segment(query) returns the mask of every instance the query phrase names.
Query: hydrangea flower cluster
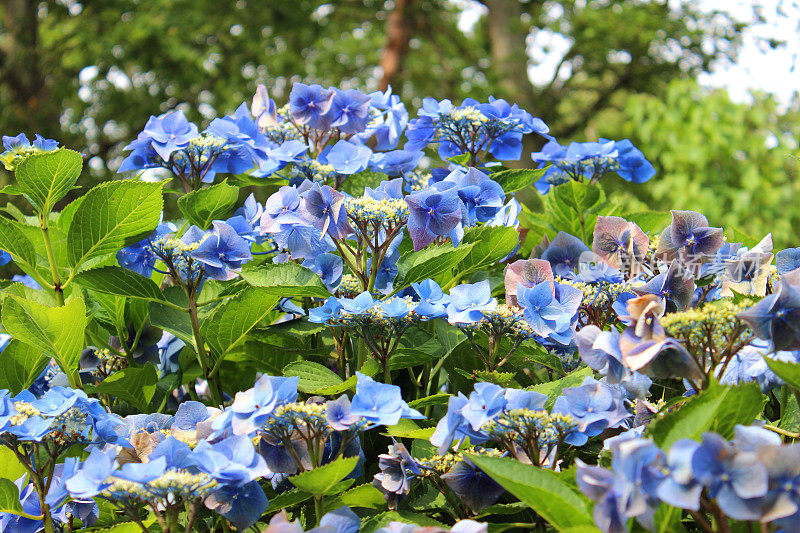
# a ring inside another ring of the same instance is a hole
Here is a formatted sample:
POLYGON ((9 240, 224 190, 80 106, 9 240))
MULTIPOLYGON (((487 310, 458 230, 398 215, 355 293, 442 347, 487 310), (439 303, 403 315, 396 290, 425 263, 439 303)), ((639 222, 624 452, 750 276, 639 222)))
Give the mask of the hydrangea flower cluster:
POLYGON ((633 519, 646 529, 722 531, 798 529, 797 402, 800 397, 800 248, 773 252, 772 238, 738 244, 699 212, 622 214, 601 190, 609 172, 633 184, 649 181, 656 170, 629 140, 558 144, 542 121, 506 100, 424 100, 414 119, 392 90, 371 93, 296 82, 280 107, 260 85, 251 101, 201 129, 178 109, 148 119, 119 171, 159 170, 97 187, 55 212, 80 175, 81 156, 40 137, 4 137, 3 164, 16 173, 24 215, 0 220, 0 263, 23 272, 2 285, 0 437, 16 481, 4 480, 0 530, 57 532, 115 525, 149 532, 246 530, 328 533, 436 531, 485 532, 491 527, 541 530, 627 531, 633 519), (547 144, 531 156, 540 169, 505 169, 502 162, 521 159, 525 134, 547 144), (520 203, 528 186, 546 195, 540 213, 520 203), (181 214, 170 219, 163 188, 172 188, 181 214), (251 188, 242 206, 237 202, 243 185, 251 188))

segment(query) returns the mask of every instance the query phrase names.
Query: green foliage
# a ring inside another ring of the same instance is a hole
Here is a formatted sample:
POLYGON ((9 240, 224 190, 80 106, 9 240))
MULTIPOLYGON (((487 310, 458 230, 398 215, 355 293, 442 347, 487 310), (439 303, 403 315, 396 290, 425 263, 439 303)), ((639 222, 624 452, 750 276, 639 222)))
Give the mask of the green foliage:
POLYGON ((266 294, 287 295, 298 297, 310 297, 325 298, 329 297, 330 293, 318 275, 304 266, 291 262, 279 264, 266 263, 254 266, 246 266, 242 271, 241 275, 249 284, 261 288, 266 294))
POLYGON ((62 307, 50 307, 13 296, 7 296, 4 301, 2 309, 2 323, 7 332, 17 339, 38 349, 54 358, 69 379, 72 386, 76 386, 80 382, 78 376, 78 363, 84 344, 84 331, 87 325, 84 301, 80 298, 74 298, 62 307))
POLYGON ((154 365, 148 364, 140 368, 130 367, 112 375, 93 387, 93 392, 112 396, 130 404, 141 412, 149 412, 151 402, 156 392, 156 387, 158 380, 158 374, 154 365))
POLYGON ((455 248, 449 242, 438 246, 430 246, 418 252, 409 252, 400 257, 397 264, 398 274, 395 284, 396 287, 404 287, 428 278, 434 278, 438 275, 450 271, 463 260, 471 252, 472 244, 463 244, 455 248))
POLYGON ((19 189, 31 202, 44 218, 48 217, 55 203, 62 199, 74 186, 82 170, 83 162, 81 155, 72 150, 62 148, 54 151, 32 155, 26 158, 15 171, 15 175, 19 189))
POLYGON ((597 531, 588 512, 586 502, 583 496, 562 480, 558 474, 529 465, 524 464, 509 458, 489 457, 470 454, 469 458, 483 471, 507 490, 539 514, 558 531, 565 531, 577 527, 588 528, 587 531, 597 531))
POLYGON ((76 209, 67 234, 67 251, 70 264, 78 269, 91 259, 104 257, 115 253, 121 248, 137 241, 154 230, 158 223, 163 206, 162 189, 160 184, 137 181, 125 180, 104 183, 90 190, 76 209))
POLYGON ((209 187, 189 192, 179 198, 177 202, 178 206, 189 222, 205 230, 209 228, 213 220, 226 219, 236 206, 240 189, 223 181, 209 187))
POLYGON ((241 292, 223 302, 214 311, 203 323, 201 327, 202 334, 217 357, 221 359, 244 340, 245 336, 267 316, 278 302, 279 297, 261 288, 253 288, 241 292))
POLYGON ((304 491, 312 494, 319 495, 328 494, 341 481, 355 469, 359 459, 358 457, 341 457, 331 462, 308 471, 289 477, 289 481, 294 485, 304 491))
POLYGON ((4 478, 0 478, 0 512, 24 516, 28 518, 34 518, 34 517, 24 512, 19 500, 19 492, 17 488, 11 480, 4 478))
POLYGON ((647 432, 662 449, 668 449, 677 441, 685 438, 698 440, 705 431, 716 431, 726 438, 732 438, 735 425, 739 424, 750 425, 762 411, 765 400, 757 384, 752 383, 736 386, 724 386, 713 382, 709 388, 688 399, 679 407, 653 421, 648 427, 647 432))
POLYGON ((491 174, 491 179, 500 184, 503 189, 507 194, 531 187, 543 176, 547 169, 546 167, 541 169, 510 169, 504 170, 491 174))
POLYGON ((791 237, 800 231, 800 216, 793 202, 800 192, 797 161, 788 156, 796 152, 792 139, 797 137, 797 121, 793 114, 781 115, 773 98, 756 94, 752 103, 735 103, 724 90, 706 90, 691 81, 676 81, 669 85, 664 96, 641 95, 627 99, 619 116, 599 115, 595 120, 599 136, 629 137, 635 145, 642 147, 659 172, 645 187, 631 187, 616 181, 612 194, 617 198, 624 189, 627 210, 650 209, 691 209, 705 214, 713 226, 738 227, 758 240, 771 231, 777 248, 795 244, 791 237))
POLYGON ((156 301, 165 301, 165 297, 157 285, 150 279, 124 268, 116 266, 107 266, 82 272, 75 277, 75 282, 89 289, 107 294, 125 297, 156 301))
POLYGON ((0 359, 0 390, 7 389, 14 395, 28 388, 42 372, 49 362, 49 356, 43 354, 39 348, 22 342, 14 338, 3 350, 0 359))
POLYGON ((318 363, 311 361, 300 361, 288 364, 283 371, 285 376, 299 376, 298 390, 308 394, 319 395, 336 395, 355 388, 356 380, 354 376, 345 381, 328 368, 318 363))
POLYGON ((769 368, 789 386, 796 391, 800 391, 800 364, 782 361, 765 357, 764 360, 769 368))

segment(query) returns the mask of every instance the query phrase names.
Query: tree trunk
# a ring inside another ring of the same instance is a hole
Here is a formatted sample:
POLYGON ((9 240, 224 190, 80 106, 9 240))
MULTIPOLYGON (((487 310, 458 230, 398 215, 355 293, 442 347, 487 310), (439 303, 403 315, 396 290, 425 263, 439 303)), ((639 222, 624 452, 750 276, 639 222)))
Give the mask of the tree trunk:
POLYGON ((34 0, 2 0, 4 16, 5 37, 0 45, 0 84, 6 85, 14 99, 18 103, 16 121, 31 131, 36 130, 41 118, 42 107, 47 107, 45 93, 45 80, 40 68, 39 54, 38 19, 37 15, 39 2, 34 0))
POLYGON ((381 53, 380 64, 382 75, 379 86, 382 91, 386 90, 397 77, 401 70, 403 61, 408 51, 410 39, 413 31, 413 27, 410 9, 415 0, 395 0, 394 10, 387 16, 387 23, 386 42, 381 53))

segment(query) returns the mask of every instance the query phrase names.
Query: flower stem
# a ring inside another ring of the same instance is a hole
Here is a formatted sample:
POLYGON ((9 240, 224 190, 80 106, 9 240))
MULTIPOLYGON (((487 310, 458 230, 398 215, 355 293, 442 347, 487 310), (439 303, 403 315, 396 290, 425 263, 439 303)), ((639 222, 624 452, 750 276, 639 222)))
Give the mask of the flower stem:
POLYGON ((46 220, 42 217, 41 222, 41 229, 45 246, 48 261, 52 277, 53 288, 54 288, 56 299, 59 306, 63 306, 65 302, 64 300, 63 289, 58 271, 46 220))
POLYGON ((198 361, 206 378, 210 394, 215 405, 219 407, 223 406, 222 397, 217 379, 211 375, 212 371, 208 356, 200 329, 197 307, 196 297, 193 291, 189 294, 189 303, 188 310, 198 357, 198 361))

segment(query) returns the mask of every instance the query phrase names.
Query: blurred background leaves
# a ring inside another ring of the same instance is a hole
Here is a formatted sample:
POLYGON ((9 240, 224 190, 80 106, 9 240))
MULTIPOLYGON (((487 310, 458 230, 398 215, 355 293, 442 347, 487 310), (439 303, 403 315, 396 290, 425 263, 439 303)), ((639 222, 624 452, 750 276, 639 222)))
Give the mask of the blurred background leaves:
MULTIPOLYGON (((769 94, 756 94, 749 103, 734 102, 725 91, 702 88, 695 80, 721 62, 735 60, 746 26, 722 11, 702 9, 693 1, 589 0, 486 0, 479 2, 444 0, 237 1, 223 0, 2 0, 0 10, 0 133, 42 133, 84 153, 94 182, 109 178, 120 164, 121 148, 136 136, 149 116, 178 107, 203 128, 213 117, 227 113, 249 99, 258 83, 264 83, 278 102, 285 101, 293 80, 373 90, 390 86, 414 107, 427 95, 450 99, 503 97, 516 102, 546 122, 560 141, 630 138, 656 166, 659 175, 645 186, 628 187, 621 181, 608 184, 623 198, 627 211, 676 208, 703 211, 716 225, 730 225, 758 237, 772 230, 778 246, 796 243, 800 214, 796 208, 798 167, 791 154, 797 154, 798 103, 780 104, 769 94), (472 23, 465 24, 465 10, 474 14, 472 23)), ((530 191, 523 197, 534 210, 540 200, 530 191)), ((530 138, 526 151, 538 148, 538 140, 530 138)))

